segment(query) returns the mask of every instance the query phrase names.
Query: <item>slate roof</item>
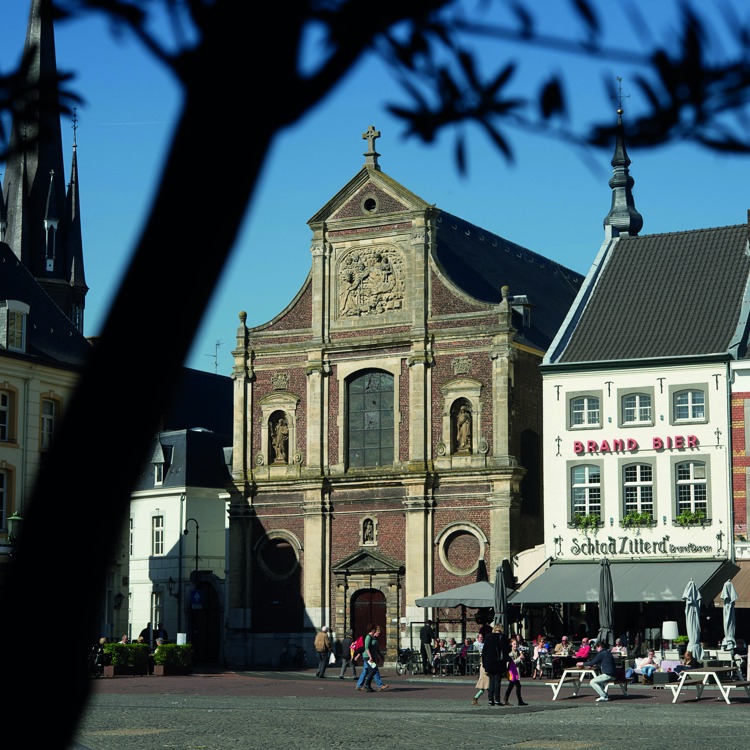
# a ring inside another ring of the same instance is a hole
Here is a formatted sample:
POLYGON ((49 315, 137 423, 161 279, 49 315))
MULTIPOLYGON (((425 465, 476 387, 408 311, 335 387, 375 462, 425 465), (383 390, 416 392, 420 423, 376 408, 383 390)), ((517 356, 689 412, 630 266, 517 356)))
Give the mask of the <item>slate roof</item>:
POLYGON ((26 352, 22 353, 0 349, 3 355, 35 360, 51 365, 80 367, 86 362, 91 350, 91 345, 23 265, 8 244, 0 242, 0 300, 17 300, 30 305, 30 311, 27 317, 26 338, 26 352))
POLYGON ((435 259, 453 283, 466 293, 479 300, 496 305, 501 301, 501 288, 508 285, 511 296, 527 295, 531 308, 531 326, 522 329, 520 315, 514 315, 513 324, 520 331, 515 340, 525 341, 546 350, 560 327, 583 281, 582 275, 530 250, 442 210, 437 219, 438 229, 434 252, 435 259))
POLYGON ((750 269, 748 250, 748 225, 739 225, 663 234, 622 237, 611 249, 589 298, 583 305, 575 328, 561 353, 553 352, 550 363, 594 362, 723 354, 744 357, 747 344, 746 319, 747 311, 743 305, 750 269))
MULTIPOLYGON (((204 429, 185 430, 161 432, 155 437, 147 454, 152 457, 163 455, 165 462, 165 472, 163 482, 160 488, 197 487, 223 489, 231 483, 231 475, 227 463, 230 453, 224 449, 231 446, 232 438, 228 435, 220 435, 204 429)), ((134 491, 154 490, 154 469, 152 461, 147 461, 140 472, 134 491)))
POLYGON ((233 382, 230 377, 188 368, 183 368, 173 400, 163 420, 163 430, 173 431, 195 428, 204 428, 220 434, 231 435, 233 431, 233 382))

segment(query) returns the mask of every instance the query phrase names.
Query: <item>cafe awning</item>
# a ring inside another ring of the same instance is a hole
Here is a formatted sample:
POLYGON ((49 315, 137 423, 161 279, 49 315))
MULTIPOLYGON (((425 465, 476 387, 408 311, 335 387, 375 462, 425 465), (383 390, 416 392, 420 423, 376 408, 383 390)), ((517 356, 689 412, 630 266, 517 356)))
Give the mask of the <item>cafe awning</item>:
MULTIPOLYGON (((747 560, 737 561, 740 570, 731 578, 739 599, 734 603, 736 608, 750 608, 750 561, 747 560)), ((719 607, 723 607, 723 602, 720 597, 721 591, 715 599, 715 605, 719 607)))
MULTIPOLYGON (((719 594, 726 580, 731 579, 739 570, 738 566, 728 561, 713 561, 610 562, 614 593, 614 602, 661 602, 680 601, 688 581, 694 580, 701 592, 704 601, 709 602, 719 594)), ((599 602, 599 560, 585 563, 552 563, 548 569, 509 596, 509 602, 514 604, 578 603, 599 602)))

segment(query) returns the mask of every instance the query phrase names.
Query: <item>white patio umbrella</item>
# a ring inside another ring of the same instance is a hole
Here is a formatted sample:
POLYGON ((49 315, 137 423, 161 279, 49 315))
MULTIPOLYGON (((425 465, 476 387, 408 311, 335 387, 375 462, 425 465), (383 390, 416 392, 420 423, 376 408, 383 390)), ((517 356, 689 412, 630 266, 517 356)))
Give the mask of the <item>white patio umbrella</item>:
POLYGON ((738 597, 736 590, 731 581, 726 581, 722 589, 721 598, 723 602, 723 612, 724 638, 722 642, 722 647, 726 650, 732 652, 732 657, 736 644, 736 620, 735 603, 738 597))
POLYGON ((687 648, 691 653, 694 659, 701 662, 703 655, 703 651, 700 641, 701 630, 700 625, 700 608, 702 600, 701 594, 693 579, 690 579, 683 593, 682 598, 685 602, 686 629, 689 640, 687 648))

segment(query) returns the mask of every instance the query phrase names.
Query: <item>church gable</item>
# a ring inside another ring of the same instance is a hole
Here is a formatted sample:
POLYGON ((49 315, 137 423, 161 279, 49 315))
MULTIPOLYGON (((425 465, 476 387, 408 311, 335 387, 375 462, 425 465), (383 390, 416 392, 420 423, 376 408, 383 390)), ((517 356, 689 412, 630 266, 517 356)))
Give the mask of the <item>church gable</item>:
POLYGON ((363 186, 330 217, 331 221, 364 217, 376 214, 401 212, 409 210, 408 206, 369 180, 364 186, 363 186))

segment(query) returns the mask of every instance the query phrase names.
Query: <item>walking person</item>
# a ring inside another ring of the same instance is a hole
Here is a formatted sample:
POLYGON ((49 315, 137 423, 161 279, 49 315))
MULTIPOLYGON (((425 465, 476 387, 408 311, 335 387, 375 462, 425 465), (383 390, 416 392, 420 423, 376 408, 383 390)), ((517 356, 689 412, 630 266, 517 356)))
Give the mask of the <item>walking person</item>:
MULTIPOLYGON (((490 685, 490 680, 485 670, 480 658, 478 679, 475 685, 477 691, 474 696, 471 702, 475 706, 479 705, 479 700, 485 691, 489 689, 490 685)), ((482 638, 480 634, 479 638, 482 638)))
MULTIPOLYGON (((365 674, 363 688, 364 692, 375 692, 371 686, 373 679, 380 677, 379 670, 379 664, 382 663, 382 658, 379 648, 378 638, 381 632, 380 626, 372 624, 368 630, 368 634, 365 638, 365 648, 364 655, 365 674)), ((378 689, 383 690, 388 689, 389 685, 383 684, 381 679, 381 683, 378 689)))
POLYGON ((339 679, 344 679, 349 666, 351 666, 353 678, 357 677, 355 661, 357 657, 352 652, 353 632, 350 628, 347 632, 345 637, 342 642, 342 664, 339 679))
POLYGON ((507 671, 507 661, 509 649, 502 625, 496 624, 489 635, 485 638, 482 653, 482 663, 489 678, 489 691, 488 700, 490 706, 502 706, 501 695, 502 677, 507 671))
POLYGON ((517 641, 513 638, 510 645, 510 651, 508 657, 508 684, 505 692, 503 705, 509 706, 509 699, 511 691, 515 689, 518 706, 529 705, 523 701, 521 693, 521 687, 520 668, 524 660, 524 653, 519 649, 517 641))
POLYGON ((427 620, 420 630, 420 651, 422 659, 423 669, 423 674, 434 674, 433 663, 433 647, 436 637, 433 627, 433 620, 427 620))
POLYGON ((321 629, 316 636, 314 642, 314 647, 319 657, 318 667, 316 677, 321 678, 325 678, 325 672, 328 665, 331 651, 331 642, 327 626, 323 625, 321 629))
POLYGON ((590 685, 599 695, 595 702, 609 702, 609 697, 604 687, 608 681, 615 680, 616 669, 613 656, 609 649, 609 645, 606 642, 600 641, 596 644, 597 653, 593 658, 585 662, 577 662, 577 668, 599 666, 601 673, 590 680, 590 685))

